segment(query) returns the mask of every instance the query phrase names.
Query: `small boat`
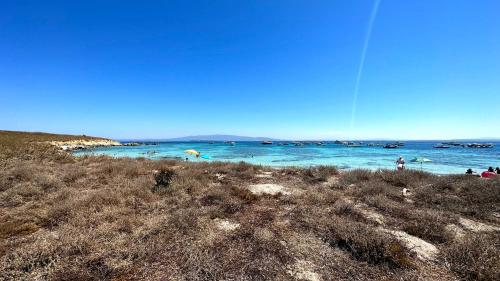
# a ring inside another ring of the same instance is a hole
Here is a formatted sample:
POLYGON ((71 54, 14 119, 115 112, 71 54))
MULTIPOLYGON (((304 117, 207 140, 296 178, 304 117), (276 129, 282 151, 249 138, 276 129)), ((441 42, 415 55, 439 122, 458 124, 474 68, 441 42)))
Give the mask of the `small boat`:
POLYGON ((493 146, 493 144, 486 144, 482 143, 484 144, 478 143, 473 143, 465 145, 470 148, 492 148, 493 146))
POLYGON ((293 142, 294 146, 304 146, 304 144, 300 142, 293 142))
POLYGON ((338 140, 334 141, 334 144, 343 144, 343 142, 338 140))
POLYGON ((450 146, 442 144, 437 145, 433 147, 435 148, 440 149, 445 149, 450 148, 450 146))
POLYGON ((320 146, 324 146, 325 144, 322 142, 317 142, 316 145, 320 146))
POLYGON ((387 145, 383 146, 383 148, 390 149, 394 149, 399 147, 398 145, 394 144, 385 144, 387 145))
POLYGON ((399 147, 401 147, 405 145, 403 142, 395 142, 394 144, 398 146, 399 147))
POLYGON ((274 143, 270 141, 264 141, 260 144, 267 145, 271 145, 274 143))
POLYGON ((363 145, 358 143, 351 143, 353 144, 348 144, 347 147, 356 147, 354 148, 359 147, 363 147, 363 145))
POLYGON ((232 146, 234 146, 236 143, 233 141, 225 141, 224 143, 228 144, 232 146))

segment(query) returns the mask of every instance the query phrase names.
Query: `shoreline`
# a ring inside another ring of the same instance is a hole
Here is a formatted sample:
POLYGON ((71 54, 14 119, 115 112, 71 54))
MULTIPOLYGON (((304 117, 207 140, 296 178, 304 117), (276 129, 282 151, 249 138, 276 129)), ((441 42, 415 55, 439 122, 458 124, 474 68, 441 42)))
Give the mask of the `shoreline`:
POLYGON ((123 144, 117 141, 109 139, 97 139, 93 140, 83 139, 75 139, 77 140, 59 141, 53 141, 47 142, 50 144, 64 151, 68 151, 83 150, 95 148, 100 147, 123 146, 123 144))

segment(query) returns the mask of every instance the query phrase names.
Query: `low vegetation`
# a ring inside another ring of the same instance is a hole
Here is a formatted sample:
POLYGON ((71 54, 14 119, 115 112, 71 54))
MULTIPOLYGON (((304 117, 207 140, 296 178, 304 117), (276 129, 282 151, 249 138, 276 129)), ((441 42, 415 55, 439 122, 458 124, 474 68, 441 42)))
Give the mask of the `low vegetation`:
POLYGON ((52 140, 72 140, 73 136, 3 132, 0 137, 0 280, 500 280, 500 231, 472 231, 460 225, 461 217, 497 228, 500 223, 500 181, 461 176, 439 176, 417 171, 339 171, 332 167, 274 169, 241 163, 193 163, 164 160, 159 161, 91 156, 74 157, 45 143, 52 140), (422 259, 416 249, 390 231, 406 232, 418 242, 422 240, 434 245, 438 252, 431 255, 432 259, 422 259), (273 183, 287 188, 288 194, 260 195, 252 193, 247 186, 261 183, 273 183), (408 188, 409 194, 403 195, 402 188, 408 188))

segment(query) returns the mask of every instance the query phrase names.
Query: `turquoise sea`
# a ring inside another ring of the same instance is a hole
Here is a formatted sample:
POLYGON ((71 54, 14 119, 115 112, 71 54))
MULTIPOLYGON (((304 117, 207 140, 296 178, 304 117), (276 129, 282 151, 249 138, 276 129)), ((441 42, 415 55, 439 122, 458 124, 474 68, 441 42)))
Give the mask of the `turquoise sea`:
POLYGON ((365 168, 374 170, 379 169, 394 169, 396 159, 400 156, 405 157, 407 168, 419 169, 440 174, 463 173, 470 167, 477 172, 483 171, 489 166, 495 167, 500 166, 500 142, 489 142, 495 145, 491 148, 473 148, 453 146, 447 149, 438 149, 433 147, 440 141, 406 141, 404 146, 394 149, 387 149, 380 146, 367 146, 367 141, 362 147, 351 147, 326 141, 322 146, 312 143, 297 147, 288 141, 289 145, 277 145, 284 142, 275 142, 271 145, 264 145, 259 142, 237 142, 233 145, 222 142, 169 142, 147 143, 136 146, 104 147, 73 152, 77 155, 106 155, 116 157, 143 157, 151 159, 169 159, 173 158, 183 160, 187 157, 191 161, 224 161, 237 162, 242 161, 250 163, 277 167, 292 166, 305 167, 319 165, 334 165, 342 169, 365 168), (424 157, 433 161, 422 164, 409 162, 414 157, 424 157), (185 153, 186 149, 193 149, 200 152, 202 156, 208 159, 194 157, 185 153))

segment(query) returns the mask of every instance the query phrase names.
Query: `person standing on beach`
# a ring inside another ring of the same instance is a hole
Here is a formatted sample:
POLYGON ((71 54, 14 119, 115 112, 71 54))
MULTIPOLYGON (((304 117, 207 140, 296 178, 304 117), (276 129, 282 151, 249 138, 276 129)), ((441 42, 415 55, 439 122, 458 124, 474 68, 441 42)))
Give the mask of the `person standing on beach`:
POLYGON ((397 171, 398 170, 404 170, 405 168, 405 161, 403 157, 401 156, 397 159, 396 164, 397 171))

